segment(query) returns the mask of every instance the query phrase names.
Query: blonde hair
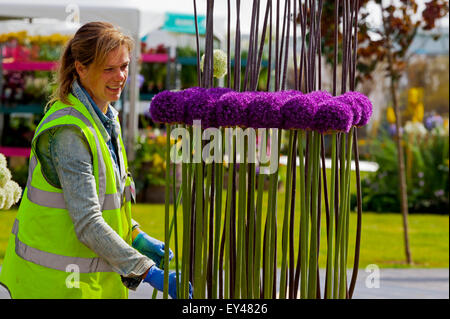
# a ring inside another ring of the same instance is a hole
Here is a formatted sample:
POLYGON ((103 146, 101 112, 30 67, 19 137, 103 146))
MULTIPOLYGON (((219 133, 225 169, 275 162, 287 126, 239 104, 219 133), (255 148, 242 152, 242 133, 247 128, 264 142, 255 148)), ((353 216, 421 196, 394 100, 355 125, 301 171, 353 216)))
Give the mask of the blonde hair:
POLYGON ((78 61, 86 67, 91 66, 98 67, 104 64, 109 53, 122 45, 126 45, 130 53, 134 46, 134 42, 132 38, 122 33, 118 28, 111 24, 106 22, 90 22, 83 25, 67 43, 61 55, 55 80, 56 88, 46 106, 46 111, 57 99, 66 104, 71 104, 68 100, 68 96, 71 91, 71 87, 74 81, 79 78, 78 74, 75 68, 75 61, 78 61))

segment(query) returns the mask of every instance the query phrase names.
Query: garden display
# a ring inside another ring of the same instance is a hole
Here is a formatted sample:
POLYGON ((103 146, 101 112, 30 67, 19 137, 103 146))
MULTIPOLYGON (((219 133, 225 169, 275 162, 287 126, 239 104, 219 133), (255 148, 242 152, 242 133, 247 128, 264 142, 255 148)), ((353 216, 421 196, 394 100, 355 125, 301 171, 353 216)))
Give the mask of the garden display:
MULTIPOLYGON (((280 1, 252 1, 252 18, 246 67, 241 75, 240 0, 236 0, 236 16, 231 16, 228 0, 228 31, 233 17, 236 24, 234 51, 234 68, 231 67, 230 30, 227 34, 227 53, 213 49, 213 19, 214 1, 207 0, 205 54, 201 59, 197 31, 197 86, 178 91, 163 91, 154 97, 150 106, 152 121, 166 124, 165 181, 166 188, 165 223, 165 246, 169 245, 171 237, 175 238, 175 266, 178 274, 179 298, 188 298, 188 281, 193 283, 194 298, 282 298, 352 298, 358 271, 362 211, 358 156, 357 129, 369 122, 372 112, 372 105, 368 98, 355 90, 358 1, 335 1, 335 30, 333 88, 328 92, 321 87, 321 23, 322 1, 284 1, 284 11, 280 10, 280 1), (281 212, 277 206, 281 134, 287 134, 289 141, 284 205, 281 212), (325 279, 319 276, 319 261, 322 208, 322 197, 325 204, 327 246, 325 279), (350 208, 350 186, 355 182, 357 190, 357 238, 349 238, 350 208), (257 91, 263 50, 267 44, 269 51, 266 91, 257 91), (325 135, 331 135, 331 180, 327 180, 325 161, 325 135), (294 66, 295 89, 286 89, 287 63, 292 57, 294 66), (175 167, 181 163, 181 189, 176 192, 175 167), (213 87, 213 78, 226 76, 224 87, 213 87), (356 181, 350 179, 351 161, 355 161, 356 181), (347 278, 347 265, 353 256, 352 278, 347 278), (270 179, 267 193, 262 186, 265 178, 270 179), (169 198, 171 191, 178 198, 171 205, 169 198), (259 17, 259 7, 265 4, 264 17, 259 17), (343 27, 342 38, 338 37, 339 20, 343 27), (277 231, 277 220, 282 220, 282 232, 277 231), (354 241, 355 252, 349 251, 350 241, 354 241), (337 77, 338 63, 341 70, 341 82, 337 77), (259 19, 264 19, 263 28, 257 26, 259 19), (182 236, 182 246, 178 248, 178 236, 182 236), (289 53, 291 34, 294 43, 289 53), (299 53, 296 41, 301 41, 299 53), (297 36, 297 25, 302 33, 297 36), (326 288, 321 291, 321 280, 326 288)), ((165 267, 165 288, 163 297, 167 298, 168 267, 165 267)), ((193 15, 197 16, 196 1, 193 15)), ((164 264, 169 262, 167 252, 164 264)))

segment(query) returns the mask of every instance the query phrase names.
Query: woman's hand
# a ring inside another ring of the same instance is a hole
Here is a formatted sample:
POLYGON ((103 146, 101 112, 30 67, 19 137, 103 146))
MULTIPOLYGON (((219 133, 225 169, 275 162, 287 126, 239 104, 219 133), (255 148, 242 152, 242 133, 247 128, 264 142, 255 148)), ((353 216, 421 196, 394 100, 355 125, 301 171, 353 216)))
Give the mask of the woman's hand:
MULTIPOLYGON (((133 237, 132 247, 133 247, 143 254, 145 255, 154 261, 158 267, 163 268, 161 265, 164 259, 165 249, 165 245, 163 242, 151 237, 144 232, 137 228, 133 230, 132 238, 133 237)), ((173 252, 169 247, 169 263, 173 257, 173 252)))

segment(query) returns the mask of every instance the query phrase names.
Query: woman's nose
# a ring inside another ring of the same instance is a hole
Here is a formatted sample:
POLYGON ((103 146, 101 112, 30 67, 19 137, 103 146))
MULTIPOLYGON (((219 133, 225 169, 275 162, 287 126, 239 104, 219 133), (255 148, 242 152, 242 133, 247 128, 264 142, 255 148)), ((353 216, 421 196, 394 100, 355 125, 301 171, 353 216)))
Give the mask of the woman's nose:
POLYGON ((119 69, 116 73, 115 79, 120 81, 124 81, 125 80, 127 76, 127 72, 119 69))

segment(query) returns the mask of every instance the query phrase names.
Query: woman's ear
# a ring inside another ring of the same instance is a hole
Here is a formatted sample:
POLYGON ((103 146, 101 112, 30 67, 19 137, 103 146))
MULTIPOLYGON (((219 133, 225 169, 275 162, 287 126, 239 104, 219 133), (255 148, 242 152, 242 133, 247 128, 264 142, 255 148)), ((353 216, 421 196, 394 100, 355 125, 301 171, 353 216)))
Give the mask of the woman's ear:
POLYGON ((88 70, 81 62, 77 61, 75 61, 75 67, 76 71, 81 79, 85 78, 87 74, 88 70))

